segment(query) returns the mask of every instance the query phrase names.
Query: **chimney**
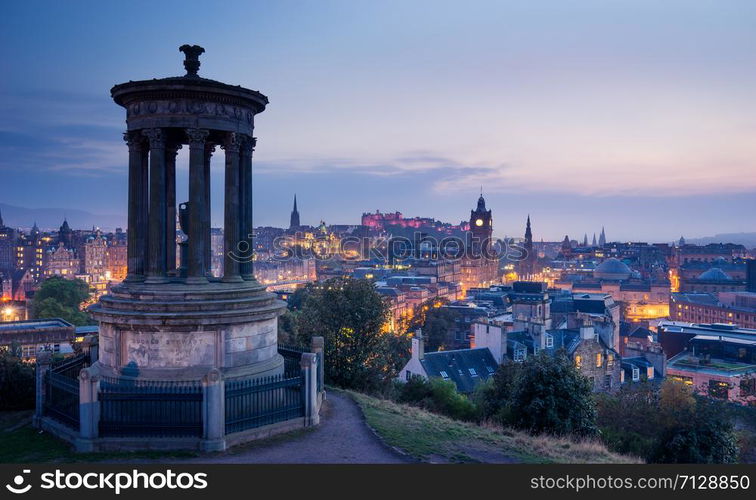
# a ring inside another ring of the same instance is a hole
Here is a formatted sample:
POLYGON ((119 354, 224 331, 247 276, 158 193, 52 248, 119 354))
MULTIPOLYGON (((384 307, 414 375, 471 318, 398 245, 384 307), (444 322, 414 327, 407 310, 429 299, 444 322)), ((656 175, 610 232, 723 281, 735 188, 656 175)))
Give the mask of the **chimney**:
POLYGON ((591 340, 595 339, 595 334, 593 326, 591 320, 587 318, 584 318, 582 324, 580 328, 580 335, 581 339, 586 340, 591 340))
POLYGON ((412 339, 412 357, 420 360, 424 359, 424 340, 422 336, 422 331, 419 327, 415 332, 415 333, 412 339))

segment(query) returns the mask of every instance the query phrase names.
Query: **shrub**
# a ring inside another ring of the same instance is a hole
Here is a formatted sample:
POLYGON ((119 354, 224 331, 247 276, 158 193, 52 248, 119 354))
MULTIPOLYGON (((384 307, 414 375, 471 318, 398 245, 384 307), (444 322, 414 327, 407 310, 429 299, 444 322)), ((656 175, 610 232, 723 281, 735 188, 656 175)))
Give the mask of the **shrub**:
POLYGON ((453 382, 435 378, 429 380, 419 376, 413 376, 406 383, 402 383, 396 397, 398 402, 414 404, 430 411, 448 416, 458 420, 471 421, 476 419, 478 412, 476 405, 466 396, 457 392, 456 386, 453 382))
POLYGON ((595 406, 589 381, 579 373, 571 359, 563 353, 552 356, 542 353, 527 359, 522 365, 521 372, 513 383, 514 389, 510 397, 511 415, 511 425, 534 433, 573 434, 580 436, 591 436, 597 434, 595 406))
POLYGON ((23 362, 11 352, 7 350, 0 350, 0 410, 18 410, 33 409, 35 405, 35 371, 33 365, 29 364, 23 362))

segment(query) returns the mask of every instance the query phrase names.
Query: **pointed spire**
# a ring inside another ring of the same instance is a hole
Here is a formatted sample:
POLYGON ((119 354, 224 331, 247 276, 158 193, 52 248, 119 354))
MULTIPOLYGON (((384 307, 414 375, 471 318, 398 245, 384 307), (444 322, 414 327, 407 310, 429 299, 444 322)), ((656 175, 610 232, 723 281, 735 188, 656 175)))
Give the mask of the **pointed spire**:
POLYGON ((604 227, 602 225, 602 228, 599 239, 599 243, 598 241, 600 247, 604 247, 606 244, 606 239, 604 227))
POLYGON ((584 233, 583 247, 587 247, 588 246, 588 242, 587 233, 584 233))
POLYGON ((532 238, 531 223, 529 215, 529 213, 527 219, 526 223, 525 238, 526 242, 528 242, 532 243, 532 238))
POLYGON ((2 214, 0 210, 0 227, 4 227, 4 223, 2 218, 2 214))
POLYGON ((295 229, 300 227, 300 218, 298 210, 297 201, 297 197, 295 193, 294 198, 293 209, 290 216, 290 229, 295 229))
POLYGON ((595 232, 593 233, 592 246, 594 247, 598 246, 597 245, 596 233, 595 232))

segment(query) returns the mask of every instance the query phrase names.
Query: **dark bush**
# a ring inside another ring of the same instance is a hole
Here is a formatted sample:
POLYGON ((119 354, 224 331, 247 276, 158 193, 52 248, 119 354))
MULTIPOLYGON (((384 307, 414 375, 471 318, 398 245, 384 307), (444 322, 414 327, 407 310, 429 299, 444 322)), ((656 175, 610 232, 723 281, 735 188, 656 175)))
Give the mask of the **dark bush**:
POLYGON ((0 410, 20 410, 33 409, 35 405, 35 370, 33 365, 22 362, 19 358, 15 356, 12 350, 0 350, 0 410))

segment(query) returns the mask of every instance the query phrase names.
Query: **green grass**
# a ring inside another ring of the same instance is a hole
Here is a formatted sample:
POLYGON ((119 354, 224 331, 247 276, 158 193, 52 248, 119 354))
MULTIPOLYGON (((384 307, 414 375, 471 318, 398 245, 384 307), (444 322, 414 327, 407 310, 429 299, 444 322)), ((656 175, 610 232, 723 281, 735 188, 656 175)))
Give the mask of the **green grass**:
POLYGON ((30 426, 31 411, 24 412, 0 412, 0 463, 61 463, 158 459, 197 457, 197 453, 185 451, 156 451, 134 452, 92 453, 75 453, 67 442, 57 439, 48 433, 40 431, 30 426))
POLYGON ((420 461, 449 462, 514 462, 537 463, 640 463, 639 459, 610 452, 600 442, 592 440, 579 441, 542 435, 534 436, 521 432, 457 421, 412 406, 402 405, 352 392, 347 392, 361 408, 368 423, 386 443, 401 450, 420 461))

